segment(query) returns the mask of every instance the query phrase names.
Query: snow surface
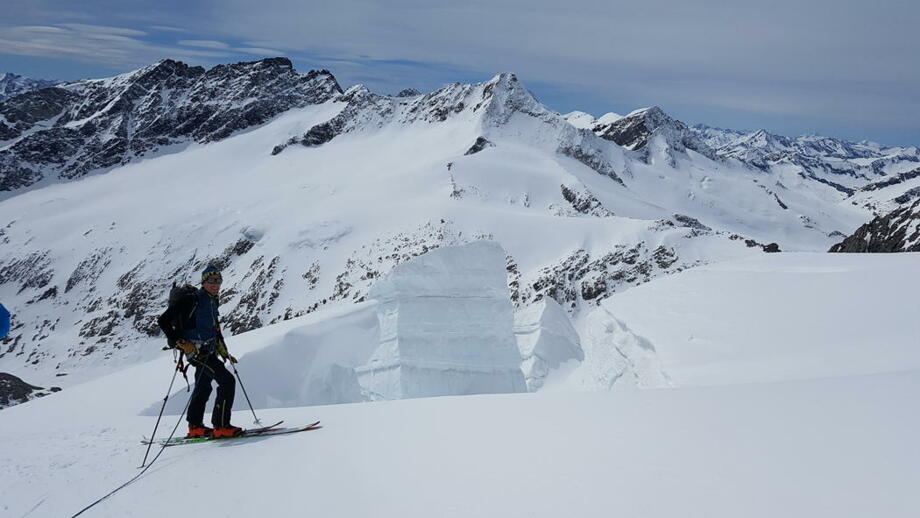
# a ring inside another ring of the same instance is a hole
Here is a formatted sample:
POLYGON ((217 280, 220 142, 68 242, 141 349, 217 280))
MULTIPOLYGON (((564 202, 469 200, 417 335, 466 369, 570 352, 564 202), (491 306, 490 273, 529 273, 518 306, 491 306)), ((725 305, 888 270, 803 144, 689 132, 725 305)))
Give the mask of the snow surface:
MULTIPOLYGON (((594 516, 616 514, 651 517, 693 516, 716 517, 915 516, 919 506, 920 450, 915 439, 920 417, 914 410, 920 391, 914 295, 917 291, 919 255, 777 254, 701 267, 617 294, 587 318, 606 321, 611 350, 629 346, 627 335, 660 357, 676 389, 579 392, 550 376, 544 391, 533 394, 445 397, 347 405, 258 409, 261 420, 296 424, 321 419, 325 428, 305 434, 170 448, 144 476, 84 515, 158 517, 177 508, 190 515, 238 516, 318 514, 328 516, 594 516)), ((138 439, 152 430, 155 418, 149 411, 166 388, 172 364, 165 356, 0 412, 0 513, 11 516, 69 516, 136 474, 144 449, 138 439)), ((346 308, 332 308, 237 336, 230 343, 247 389, 254 394, 274 377, 294 382, 298 368, 315 380, 312 368, 371 353, 375 305, 370 302, 346 308)), ((594 361, 601 342, 582 333, 586 365, 594 361)), ((168 411, 157 435, 165 436, 179 417, 168 411)), ((236 406, 234 421, 245 426, 252 419, 247 409, 236 406)), ((174 397, 182 405, 187 394, 182 388, 174 397)))
POLYGON ((917 317, 916 293, 920 293, 920 254, 812 254, 786 253, 703 266, 657 280, 613 297, 598 310, 614 315, 656 350, 662 368, 676 385, 699 385, 765 382, 920 370, 920 321, 917 317))

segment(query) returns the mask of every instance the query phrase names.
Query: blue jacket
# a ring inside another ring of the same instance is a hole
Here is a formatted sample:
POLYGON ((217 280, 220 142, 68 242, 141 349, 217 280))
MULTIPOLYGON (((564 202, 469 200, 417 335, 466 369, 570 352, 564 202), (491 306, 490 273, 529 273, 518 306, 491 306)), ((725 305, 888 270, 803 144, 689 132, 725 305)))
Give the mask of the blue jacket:
POLYGON ((11 323, 10 314, 8 310, 0 303, 0 339, 6 337, 10 329, 11 323))
POLYGON ((208 293, 202 288, 197 289, 197 302, 194 319, 195 327, 185 329, 183 333, 183 338, 190 340, 209 342, 217 338, 217 333, 219 329, 219 311, 218 313, 219 300, 208 293))

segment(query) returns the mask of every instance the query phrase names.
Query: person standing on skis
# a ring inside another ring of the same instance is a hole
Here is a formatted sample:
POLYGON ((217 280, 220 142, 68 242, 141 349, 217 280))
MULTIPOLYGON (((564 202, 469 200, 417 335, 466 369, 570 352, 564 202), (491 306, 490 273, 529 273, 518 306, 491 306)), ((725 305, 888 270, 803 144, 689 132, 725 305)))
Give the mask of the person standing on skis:
POLYGON ((157 321, 167 338, 169 346, 178 348, 183 352, 190 364, 195 366, 195 385, 187 410, 188 432, 187 437, 233 437, 241 434, 244 430, 229 423, 235 392, 235 379, 223 364, 228 360, 237 364, 237 359, 229 354, 219 326, 219 294, 222 281, 221 273, 216 267, 209 265, 201 274, 201 288, 188 292, 171 303, 157 321), (213 429, 205 426, 203 420, 206 405, 212 390, 212 381, 216 381, 218 385, 216 397, 211 418, 213 429))

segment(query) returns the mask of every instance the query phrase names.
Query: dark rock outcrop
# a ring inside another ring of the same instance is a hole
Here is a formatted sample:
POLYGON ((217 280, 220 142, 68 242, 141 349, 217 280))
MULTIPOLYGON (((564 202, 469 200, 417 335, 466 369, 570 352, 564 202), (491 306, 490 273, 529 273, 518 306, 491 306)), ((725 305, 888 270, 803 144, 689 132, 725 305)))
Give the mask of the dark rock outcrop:
POLYGON ((8 373, 0 373, 0 409, 22 403, 26 402, 37 397, 42 397, 54 392, 60 391, 60 387, 53 387, 46 389, 28 384, 18 377, 8 373))
POLYGON ((878 216, 872 220, 858 228, 853 234, 831 248, 828 252, 873 253, 909 252, 920 252, 920 200, 916 200, 912 205, 898 209, 887 214, 878 216))
POLYGON ((494 147, 494 144, 485 138, 481 136, 476 138, 476 140, 472 146, 463 154, 468 155, 472 155, 478 153, 482 151, 488 147, 494 147))

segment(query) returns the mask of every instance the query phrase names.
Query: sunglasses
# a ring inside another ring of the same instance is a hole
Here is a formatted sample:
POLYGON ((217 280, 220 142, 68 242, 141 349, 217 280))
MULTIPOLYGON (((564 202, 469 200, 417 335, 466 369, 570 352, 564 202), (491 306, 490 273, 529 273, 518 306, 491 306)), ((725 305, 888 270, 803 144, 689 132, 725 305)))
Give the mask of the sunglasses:
POLYGON ((222 279, 218 278, 211 278, 204 281, 202 282, 205 284, 222 284, 222 279))

